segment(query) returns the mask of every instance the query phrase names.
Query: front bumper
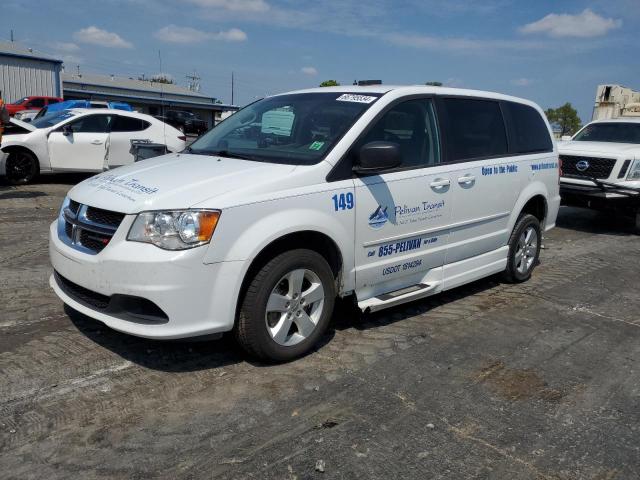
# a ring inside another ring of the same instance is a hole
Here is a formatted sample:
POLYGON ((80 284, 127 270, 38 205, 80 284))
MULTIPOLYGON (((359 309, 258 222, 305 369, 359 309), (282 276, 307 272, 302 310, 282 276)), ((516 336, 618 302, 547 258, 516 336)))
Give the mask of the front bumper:
POLYGON ((165 251, 152 245, 126 241, 126 234, 134 216, 127 216, 106 248, 96 255, 88 255, 68 246, 58 238, 57 221, 50 224, 49 253, 54 272, 50 279, 50 285, 63 302, 80 312, 105 324, 113 329, 141 337, 161 339, 172 339, 212 334, 232 330, 235 318, 236 300, 240 287, 243 262, 222 262, 211 264, 203 263, 207 246, 181 251, 165 251), (142 304, 151 302, 163 316, 139 315, 140 302, 133 301, 137 308, 127 312, 127 306, 132 304, 131 299, 142 299, 142 304), (111 303, 106 308, 93 301, 94 296, 111 303), (74 285, 81 288, 68 288, 74 285))
POLYGON ((594 184, 589 185, 587 182, 573 182, 561 181, 560 190, 563 205, 587 208, 604 211, 611 210, 615 210, 633 214, 640 206, 640 195, 630 195, 627 193, 620 193, 614 188, 609 187, 604 189, 594 184))

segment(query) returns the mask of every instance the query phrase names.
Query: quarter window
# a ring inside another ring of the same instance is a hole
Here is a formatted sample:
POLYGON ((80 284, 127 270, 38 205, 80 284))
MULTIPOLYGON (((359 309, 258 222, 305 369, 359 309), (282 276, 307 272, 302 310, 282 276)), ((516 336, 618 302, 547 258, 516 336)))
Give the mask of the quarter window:
POLYGON ((533 108, 529 106, 513 102, 504 102, 503 104, 510 127, 511 153, 519 153, 523 154, 541 152, 548 152, 553 150, 553 144, 546 124, 539 113, 533 108))
POLYGON ((443 130, 445 134, 448 157, 448 161, 462 161, 504 155, 508 153, 507 137, 504 122, 498 101, 475 99, 446 98, 442 100, 443 112, 443 130))
POLYGON ((432 101, 428 99, 417 99, 404 102, 393 107, 382 116, 356 145, 355 154, 365 144, 376 141, 381 141, 399 144, 402 157, 402 162, 400 168, 411 168, 424 167, 438 164, 440 160, 439 146, 434 111, 432 101))

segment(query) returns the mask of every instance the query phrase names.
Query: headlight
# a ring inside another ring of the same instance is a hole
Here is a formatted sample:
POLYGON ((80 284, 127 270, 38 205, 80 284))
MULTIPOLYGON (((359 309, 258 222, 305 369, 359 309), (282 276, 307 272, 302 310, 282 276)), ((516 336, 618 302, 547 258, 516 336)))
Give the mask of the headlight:
POLYGON ((627 176, 627 180, 640 180, 640 159, 636 159, 633 163, 629 172, 627 176))
POLYGON ((143 212, 138 215, 128 233, 127 240, 147 243, 151 243, 163 249, 172 250, 179 250, 188 249, 208 243, 214 232, 220 216, 220 211, 214 210, 182 210, 180 211, 165 211, 143 212))

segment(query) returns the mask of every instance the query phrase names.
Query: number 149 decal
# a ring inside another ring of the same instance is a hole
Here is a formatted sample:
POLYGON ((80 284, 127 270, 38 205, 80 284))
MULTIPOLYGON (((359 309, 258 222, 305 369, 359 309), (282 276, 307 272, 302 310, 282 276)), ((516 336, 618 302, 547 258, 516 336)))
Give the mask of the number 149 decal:
POLYGON ((342 210, 353 209, 354 205, 354 198, 353 193, 349 192, 345 194, 341 193, 338 195, 333 195, 332 198, 334 205, 334 211, 342 210))

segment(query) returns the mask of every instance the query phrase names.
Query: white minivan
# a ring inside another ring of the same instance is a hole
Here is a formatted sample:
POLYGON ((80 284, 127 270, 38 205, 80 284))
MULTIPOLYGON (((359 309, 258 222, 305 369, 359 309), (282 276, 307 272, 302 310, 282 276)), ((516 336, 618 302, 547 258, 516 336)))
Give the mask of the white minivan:
POLYGON ((428 296, 502 271, 507 281, 527 281, 538 261, 543 231, 554 227, 560 202, 558 154, 543 112, 532 102, 499 94, 450 88, 373 86, 320 88, 273 96, 251 104, 212 129, 183 152, 147 160, 93 177, 72 188, 50 230, 51 286, 66 304, 114 329, 141 337, 171 339, 232 332, 249 354, 268 361, 285 361, 309 352, 328 326, 336 297, 352 296, 363 311, 374 311, 428 296))

